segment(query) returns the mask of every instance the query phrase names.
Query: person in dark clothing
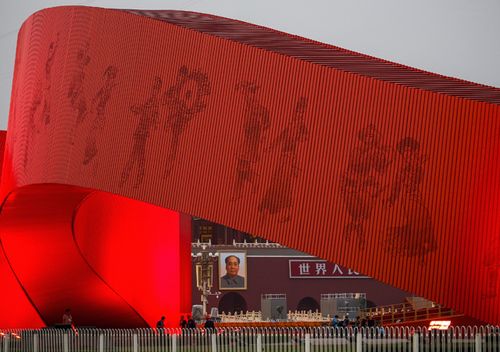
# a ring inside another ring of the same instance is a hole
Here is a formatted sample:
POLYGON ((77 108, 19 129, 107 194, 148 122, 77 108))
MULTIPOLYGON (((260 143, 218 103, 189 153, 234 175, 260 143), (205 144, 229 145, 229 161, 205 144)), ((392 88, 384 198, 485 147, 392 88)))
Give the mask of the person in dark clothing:
POLYGON ((356 319, 354 323, 354 327, 360 328, 361 326, 361 318, 360 316, 356 316, 356 319))
POLYGON ((370 327, 374 327, 375 325, 375 321, 372 316, 369 316, 367 322, 367 326, 370 327))
POLYGON ((165 316, 162 316, 160 320, 156 323, 156 328, 159 329, 164 329, 165 325, 165 316))
POLYGON ((343 327, 345 327, 345 328, 349 327, 350 323, 350 321, 348 313, 346 313, 346 314, 343 321, 343 327))
POLYGON ((179 324, 180 328, 185 329, 187 327, 187 323, 188 323, 186 319, 185 319, 183 315, 182 315, 180 319, 180 323, 179 324))
POLYGON ((188 315, 187 328, 191 329, 195 329, 196 328, 196 324, 194 320, 193 320, 191 316, 188 315))
POLYGON ((64 314, 62 320, 62 324, 70 326, 73 324, 73 319, 71 313, 71 311, 68 307, 64 312, 64 314))
POLYGON ((206 318, 206 320, 204 326, 205 329, 215 329, 215 325, 214 322, 211 317, 209 313, 206 318))

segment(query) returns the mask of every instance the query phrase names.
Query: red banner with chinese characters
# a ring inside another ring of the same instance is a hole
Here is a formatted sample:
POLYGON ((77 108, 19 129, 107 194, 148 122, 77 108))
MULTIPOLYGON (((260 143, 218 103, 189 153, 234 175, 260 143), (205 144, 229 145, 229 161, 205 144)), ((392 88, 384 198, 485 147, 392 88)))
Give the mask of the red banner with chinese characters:
POLYGON ((320 278, 339 279, 362 278, 370 278, 348 268, 337 264, 321 260, 289 260, 289 278, 297 279, 308 278, 313 278, 315 279, 320 278))

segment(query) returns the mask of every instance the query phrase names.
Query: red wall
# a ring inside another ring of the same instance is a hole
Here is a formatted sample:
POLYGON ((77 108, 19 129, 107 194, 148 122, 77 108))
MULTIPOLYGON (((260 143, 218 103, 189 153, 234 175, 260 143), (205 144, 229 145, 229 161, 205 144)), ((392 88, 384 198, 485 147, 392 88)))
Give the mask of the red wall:
MULTIPOLYGON (((347 266, 389 284, 417 294, 490 323, 500 323, 499 266, 500 234, 500 137, 500 90, 433 75, 335 49, 326 46, 310 42, 329 60, 356 60, 356 71, 315 62, 262 48, 122 11, 75 7, 62 7, 41 11, 28 18, 19 32, 10 117, 0 193, 2 197, 21 186, 43 183, 67 184, 109 192, 217 222, 347 266)), ((274 32, 276 42, 287 36, 274 32)))

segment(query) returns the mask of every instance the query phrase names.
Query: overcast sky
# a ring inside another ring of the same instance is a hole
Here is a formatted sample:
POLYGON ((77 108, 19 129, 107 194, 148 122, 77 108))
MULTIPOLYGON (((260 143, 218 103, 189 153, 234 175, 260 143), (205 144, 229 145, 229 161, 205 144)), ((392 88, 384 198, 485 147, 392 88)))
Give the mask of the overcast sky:
POLYGON ((0 0, 0 129, 6 129, 10 97, 17 33, 23 21, 34 12, 43 8, 62 5, 84 5, 113 8, 177 9, 208 13, 241 20, 309 38, 366 54, 445 75, 493 86, 500 87, 500 0, 301 0, 145 0, 139 1, 99 0, 64 1, 60 0, 0 0))

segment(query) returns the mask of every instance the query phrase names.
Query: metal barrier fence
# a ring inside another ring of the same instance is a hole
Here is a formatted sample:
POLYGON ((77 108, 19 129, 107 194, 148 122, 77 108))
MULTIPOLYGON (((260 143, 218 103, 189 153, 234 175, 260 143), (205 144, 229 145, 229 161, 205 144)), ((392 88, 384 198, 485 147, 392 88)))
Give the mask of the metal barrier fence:
POLYGON ((211 330, 197 329, 165 329, 161 331, 150 329, 79 329, 79 331, 55 329, 25 330, 0 330, 0 352, 151 352, 279 352, 325 352, 329 351, 348 352, 432 352, 436 351, 457 352, 500 352, 500 328, 491 326, 475 327, 454 327, 444 331, 428 330, 424 328, 403 327, 346 329, 326 327, 312 328, 228 328, 211 330))

